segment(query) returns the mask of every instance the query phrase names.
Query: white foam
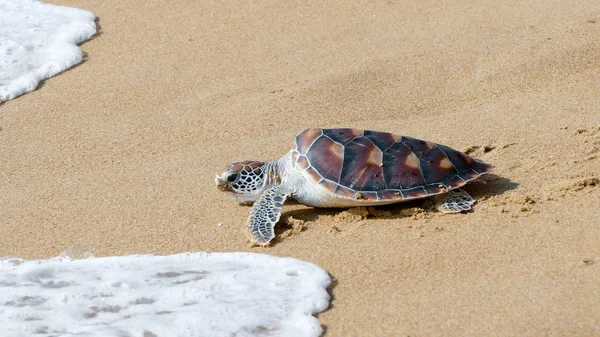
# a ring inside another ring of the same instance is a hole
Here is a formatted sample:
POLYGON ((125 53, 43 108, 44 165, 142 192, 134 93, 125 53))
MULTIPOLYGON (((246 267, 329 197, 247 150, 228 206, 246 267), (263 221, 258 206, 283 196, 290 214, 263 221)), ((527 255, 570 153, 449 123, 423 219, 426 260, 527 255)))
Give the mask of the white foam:
POLYGON ((212 336, 319 336, 323 329, 313 315, 327 308, 329 299, 326 289, 331 281, 328 274, 316 265, 299 260, 252 253, 186 253, 167 256, 140 255, 72 260, 62 257, 46 260, 25 261, 17 258, 0 259, 0 328, 2 336, 160 336, 212 336))
POLYGON ((47 4, 34 0, 0 0, 0 103, 34 90, 40 81, 55 75, 81 62, 83 54, 77 44, 84 42, 96 33, 95 17, 93 13, 84 10, 62 6, 47 4))

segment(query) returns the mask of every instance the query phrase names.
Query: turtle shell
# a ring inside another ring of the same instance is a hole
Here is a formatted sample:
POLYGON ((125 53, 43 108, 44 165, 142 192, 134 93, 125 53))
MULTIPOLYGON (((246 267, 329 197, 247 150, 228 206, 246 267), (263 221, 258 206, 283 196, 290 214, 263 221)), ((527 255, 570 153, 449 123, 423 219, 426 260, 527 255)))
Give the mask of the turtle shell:
POLYGON ((390 133, 356 129, 343 128, 331 129, 309 128, 296 137, 295 146, 292 152, 292 161, 295 169, 303 173, 310 182, 317 184, 343 198, 364 200, 371 202, 415 199, 443 193, 459 187, 491 170, 492 166, 449 147, 431 142, 390 133))

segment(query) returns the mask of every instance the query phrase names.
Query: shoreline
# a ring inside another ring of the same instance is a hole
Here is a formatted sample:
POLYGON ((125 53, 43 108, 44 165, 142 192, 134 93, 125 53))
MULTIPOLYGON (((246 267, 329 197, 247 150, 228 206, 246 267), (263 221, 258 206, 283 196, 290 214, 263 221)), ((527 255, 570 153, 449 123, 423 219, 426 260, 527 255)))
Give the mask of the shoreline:
POLYGON ((109 5, 96 0, 53 2, 94 12, 103 30, 80 48, 87 54, 86 62, 45 81, 41 88, 0 105, 0 215, 0 256, 17 256, 28 259, 54 257, 68 247, 80 247, 101 256, 155 253, 246 251, 292 257, 319 265, 334 278, 332 307, 317 317, 329 336, 392 335, 459 336, 494 335, 600 335, 600 295, 596 290, 600 280, 600 187, 598 171, 600 140, 599 32, 600 3, 565 4, 536 1, 525 6, 464 1, 453 4, 393 2, 360 6, 345 2, 293 4, 242 3, 231 5, 185 1, 174 4, 138 1, 109 5), (381 213, 364 218, 344 209, 316 209, 287 202, 273 247, 249 248, 241 231, 251 208, 238 205, 214 187, 214 174, 233 161, 277 159, 291 149, 295 135, 310 127, 351 127, 392 132, 473 151, 471 155, 495 166, 494 175, 468 184, 465 189, 477 200, 473 212, 448 216, 427 209, 422 201, 375 208, 381 213), (301 222, 305 229, 282 238, 282 233, 301 222))

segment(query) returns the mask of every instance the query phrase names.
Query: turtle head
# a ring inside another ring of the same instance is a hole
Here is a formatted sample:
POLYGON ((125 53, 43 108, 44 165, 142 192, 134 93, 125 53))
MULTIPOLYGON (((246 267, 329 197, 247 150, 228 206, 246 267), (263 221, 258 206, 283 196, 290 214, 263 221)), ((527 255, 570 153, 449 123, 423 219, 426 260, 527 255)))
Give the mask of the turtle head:
POLYGON ((218 189, 222 191, 229 192, 235 200, 241 203, 252 203, 259 197, 265 188, 265 178, 267 174, 267 163, 258 161, 244 161, 230 164, 221 175, 216 174, 215 183, 218 189))

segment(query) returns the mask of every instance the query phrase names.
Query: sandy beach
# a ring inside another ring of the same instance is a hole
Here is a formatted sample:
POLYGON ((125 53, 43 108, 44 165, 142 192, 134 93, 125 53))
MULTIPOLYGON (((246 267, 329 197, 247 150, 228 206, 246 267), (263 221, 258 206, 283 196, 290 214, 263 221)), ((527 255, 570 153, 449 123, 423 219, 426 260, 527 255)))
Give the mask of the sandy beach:
POLYGON ((29 259, 54 257, 70 246, 89 250, 100 256, 147 253, 166 254, 193 251, 250 251, 297 258, 317 264, 333 276, 331 307, 318 317, 328 337, 367 336, 600 336, 600 1, 456 1, 318 2, 290 2, 138 1, 60 0, 51 2, 88 10, 97 15, 100 33, 80 47, 87 55, 83 63, 45 82, 38 90, 0 104, 0 256, 17 256, 29 259), (242 230, 251 208, 239 205, 214 187, 213 178, 229 163, 246 159, 269 160, 279 158, 293 146, 294 136, 310 127, 351 127, 391 132, 442 143, 496 166, 494 171, 464 188, 477 200, 473 212, 445 215, 430 208, 431 203, 423 200, 365 210, 317 209, 294 203, 286 204, 272 247, 249 248, 242 230))

